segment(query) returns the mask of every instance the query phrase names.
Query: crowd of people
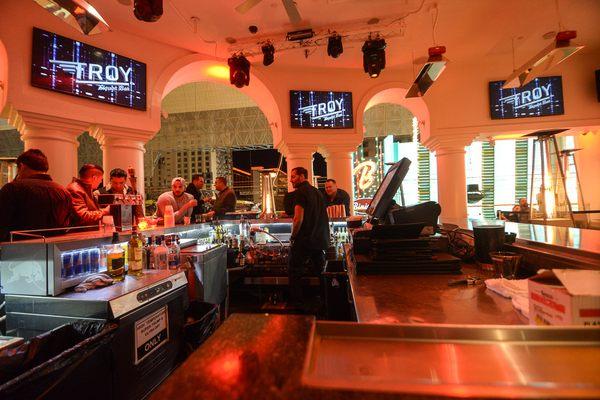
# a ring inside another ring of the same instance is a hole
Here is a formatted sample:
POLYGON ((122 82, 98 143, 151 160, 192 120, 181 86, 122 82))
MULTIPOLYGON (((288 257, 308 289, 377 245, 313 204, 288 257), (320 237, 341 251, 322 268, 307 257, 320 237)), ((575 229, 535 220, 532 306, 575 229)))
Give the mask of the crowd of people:
MULTIPOLYGON (((29 149, 16 158, 17 174, 14 180, 0 188, 0 241, 10 240, 10 232, 36 230, 44 230, 46 235, 64 233, 64 228, 79 226, 97 226, 104 216, 110 215, 110 205, 102 207, 99 203, 99 196, 113 194, 133 195, 137 193, 135 184, 127 185, 128 172, 118 167, 109 172, 109 184, 102 186, 104 171, 102 167, 94 164, 84 164, 66 188, 53 181, 48 173, 49 167, 48 159, 40 149, 29 149)), ((204 189, 204 178, 200 175, 193 175, 191 184, 186 187, 185 180, 179 176, 171 181, 171 190, 159 195, 156 215, 160 218, 164 216, 165 208, 169 203, 174 209, 176 223, 182 223, 185 217, 196 217, 202 215, 208 220, 235 211, 236 197, 234 192, 228 185, 225 177, 217 177, 215 181, 216 199, 212 199, 212 192, 204 189)), ((144 217, 144 209, 142 205, 134 205, 133 214, 138 218, 144 217)), ((129 176, 131 183, 135 181, 129 176)))

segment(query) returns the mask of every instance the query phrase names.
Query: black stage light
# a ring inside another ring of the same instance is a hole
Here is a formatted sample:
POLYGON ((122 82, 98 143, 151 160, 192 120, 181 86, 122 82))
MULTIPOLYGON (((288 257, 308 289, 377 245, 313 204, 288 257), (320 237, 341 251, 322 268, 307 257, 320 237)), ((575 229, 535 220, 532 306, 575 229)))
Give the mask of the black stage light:
POLYGON ((335 58, 339 57, 339 55, 343 53, 343 48, 342 39, 339 35, 334 33, 333 35, 328 38, 327 53, 327 54, 333 58, 335 58))
POLYGON ((142 21, 149 22, 154 22, 158 20, 162 16, 163 12, 163 0, 134 0, 134 14, 137 19, 142 21))
POLYGON ((271 65, 274 61, 274 55, 275 49, 272 43, 265 43, 267 44, 262 45, 261 49, 263 54, 263 66, 267 66, 271 65))
POLYGON ((241 55, 235 55, 228 59, 228 63, 230 70, 230 83, 234 85, 239 88, 249 85, 250 75, 249 76, 250 67, 250 63, 244 56, 240 54, 241 55))
POLYGON ((382 37, 377 39, 370 39, 365 42, 362 48, 363 56, 363 63, 364 71, 372 78, 376 78, 385 67, 385 54, 386 42, 382 37))

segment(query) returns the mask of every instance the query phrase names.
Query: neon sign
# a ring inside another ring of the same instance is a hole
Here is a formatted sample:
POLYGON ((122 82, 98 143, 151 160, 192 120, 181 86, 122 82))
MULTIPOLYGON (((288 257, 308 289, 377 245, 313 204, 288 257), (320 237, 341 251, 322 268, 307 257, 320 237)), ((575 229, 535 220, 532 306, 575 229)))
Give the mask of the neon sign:
POLYGON ((354 167, 353 172, 357 179, 357 185, 360 190, 365 190, 372 186, 375 182, 376 175, 377 169, 377 164, 373 161, 368 160, 361 163, 354 167))
POLYGON ((67 61, 59 60, 50 60, 50 63, 55 65, 65 71, 75 75, 75 83, 80 84, 88 84, 98 86, 98 90, 106 91, 115 90, 129 90, 132 67, 126 68, 109 65, 103 66, 99 64, 67 61), (122 81, 120 79, 122 74, 122 81))

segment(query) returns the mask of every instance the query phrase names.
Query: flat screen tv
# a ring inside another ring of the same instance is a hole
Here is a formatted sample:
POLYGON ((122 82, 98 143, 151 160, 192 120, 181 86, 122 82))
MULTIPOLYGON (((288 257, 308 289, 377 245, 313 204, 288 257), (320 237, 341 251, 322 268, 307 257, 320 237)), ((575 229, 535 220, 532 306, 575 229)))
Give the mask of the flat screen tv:
POLYGON ((510 119, 519 118, 538 117, 564 114, 564 109, 562 87, 562 80, 561 76, 550 76, 537 78, 520 88, 502 89, 503 81, 494 81, 489 83, 490 111, 492 119, 510 119))
POLYGON ((36 87, 67 94, 90 99, 139 110, 146 110, 146 64, 118 54, 102 49, 34 27, 33 36, 31 78, 31 84, 36 87))
POLYGON ((366 211, 367 215, 373 218, 380 219, 384 218, 392 205, 393 199, 401 185, 409 169, 411 162, 408 158, 403 158, 391 166, 387 172, 366 211))
POLYGON ((325 129, 349 129, 354 127, 353 121, 352 92, 314 91, 290 90, 291 128, 325 129))

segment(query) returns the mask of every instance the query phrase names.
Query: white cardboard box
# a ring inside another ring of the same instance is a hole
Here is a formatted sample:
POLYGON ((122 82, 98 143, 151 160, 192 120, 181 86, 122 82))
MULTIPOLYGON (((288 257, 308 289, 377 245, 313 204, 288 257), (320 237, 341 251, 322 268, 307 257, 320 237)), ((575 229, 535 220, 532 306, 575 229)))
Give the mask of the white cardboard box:
POLYGON ((589 270, 554 269, 550 271, 545 271, 529 279, 528 283, 529 301, 529 319, 531 325, 579 325, 600 326, 600 271, 589 270))

